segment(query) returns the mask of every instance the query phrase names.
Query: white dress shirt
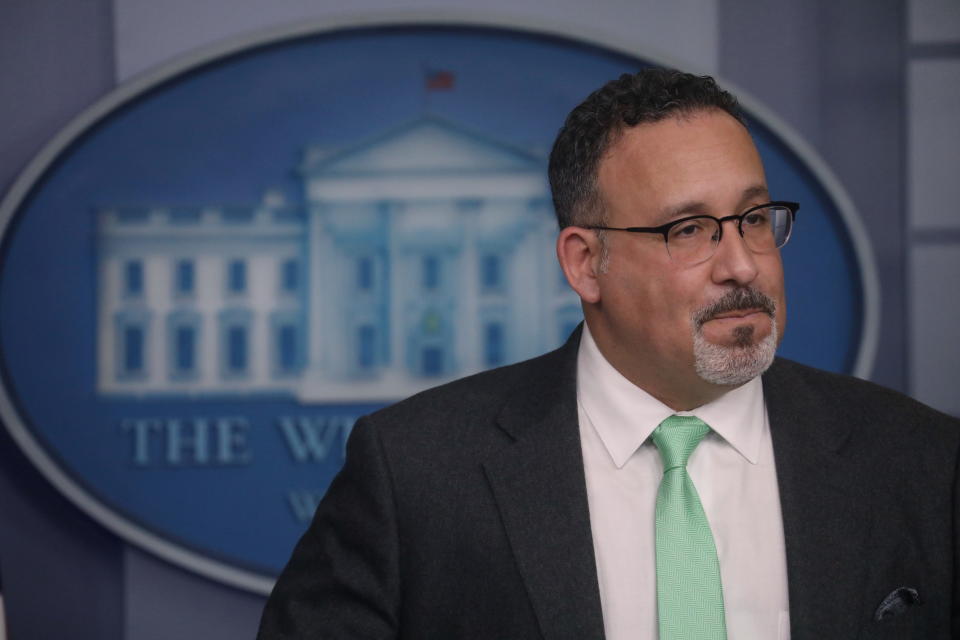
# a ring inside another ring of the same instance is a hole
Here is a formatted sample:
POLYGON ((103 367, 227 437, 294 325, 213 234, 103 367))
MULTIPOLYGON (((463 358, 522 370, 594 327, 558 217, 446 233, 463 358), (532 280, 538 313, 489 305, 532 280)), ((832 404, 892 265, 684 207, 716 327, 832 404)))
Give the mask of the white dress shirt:
MULTIPOLYGON (((658 640, 654 512, 663 465, 649 436, 665 418, 676 413, 625 378, 602 356, 585 323, 578 356, 577 392, 581 441, 606 640, 658 640)), ((790 640, 785 548, 778 488, 769 426, 760 377, 693 411, 678 414, 697 416, 712 428, 689 458, 687 469, 700 497, 715 540, 720 567, 728 640, 790 640)))

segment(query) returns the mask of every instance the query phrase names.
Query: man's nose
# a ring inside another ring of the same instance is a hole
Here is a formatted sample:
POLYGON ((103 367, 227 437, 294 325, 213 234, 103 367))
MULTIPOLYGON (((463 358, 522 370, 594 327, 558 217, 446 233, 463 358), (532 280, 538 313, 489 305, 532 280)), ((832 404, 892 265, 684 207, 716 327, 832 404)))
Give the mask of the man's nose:
POLYGON ((736 220, 725 221, 720 241, 712 260, 713 265, 712 276, 714 281, 718 283, 732 282, 740 286, 750 284, 758 274, 758 269, 754 254, 747 246, 744 239, 740 234, 738 224, 736 220))

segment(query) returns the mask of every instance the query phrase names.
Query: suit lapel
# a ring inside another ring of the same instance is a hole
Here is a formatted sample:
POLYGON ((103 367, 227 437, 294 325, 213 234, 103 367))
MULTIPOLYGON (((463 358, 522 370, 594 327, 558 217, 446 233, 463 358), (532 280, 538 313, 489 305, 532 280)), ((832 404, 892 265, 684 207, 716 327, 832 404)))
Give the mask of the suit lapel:
POLYGON ((512 549, 544 638, 548 640, 603 638, 603 625, 577 418, 575 374, 578 339, 576 335, 563 349, 545 358, 542 376, 537 376, 507 403, 500 415, 499 424, 515 441, 484 464, 512 549))
POLYGON ((763 378, 764 391, 771 428, 785 536, 792 636, 793 640, 808 638, 854 638, 859 632, 862 586, 869 560, 867 548, 871 516, 866 506, 870 480, 857 475, 842 452, 850 434, 851 422, 829 405, 821 392, 808 387, 788 364, 778 361, 763 378))

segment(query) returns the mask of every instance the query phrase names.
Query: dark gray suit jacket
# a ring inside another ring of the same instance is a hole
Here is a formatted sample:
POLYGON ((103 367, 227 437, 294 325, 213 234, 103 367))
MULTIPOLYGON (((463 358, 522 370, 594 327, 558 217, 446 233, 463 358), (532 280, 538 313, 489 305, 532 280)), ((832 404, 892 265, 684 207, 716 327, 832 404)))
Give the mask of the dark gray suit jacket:
MULTIPOLYGON (((470 377, 418 395, 359 420, 349 441, 346 464, 333 483, 265 607, 259 638, 400 638, 449 640, 459 638, 582 640, 604 637, 578 428, 575 385, 578 331, 563 348, 534 360, 470 377)), ((876 638, 960 638, 958 578, 958 462, 960 423, 899 394, 865 382, 778 360, 764 376, 764 391, 771 425, 784 523, 792 640, 876 638), (900 586, 917 591, 919 603, 905 589, 888 601, 883 621, 875 619, 882 602, 900 586)))

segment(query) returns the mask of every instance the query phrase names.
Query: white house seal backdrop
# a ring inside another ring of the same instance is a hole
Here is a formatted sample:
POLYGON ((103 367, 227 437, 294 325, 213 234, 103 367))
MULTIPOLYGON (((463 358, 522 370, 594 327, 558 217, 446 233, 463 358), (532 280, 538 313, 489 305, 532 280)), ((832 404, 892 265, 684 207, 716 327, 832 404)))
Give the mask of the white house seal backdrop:
MULTIPOLYGON (((0 205, 0 414, 17 442, 58 488, 114 532, 172 561, 237 586, 264 591, 279 570, 343 459, 344 444, 356 417, 430 386, 536 355, 561 344, 581 319, 577 297, 566 287, 552 251, 556 228, 545 175, 548 149, 567 112, 602 82, 653 62, 588 43, 499 27, 409 25, 366 27, 271 39, 116 94, 48 148, 0 205)), ((821 165, 755 109, 748 114, 774 197, 802 203, 793 239, 784 250, 790 321, 781 354, 829 370, 862 373, 869 366, 872 322, 871 262, 853 214, 821 165)))

